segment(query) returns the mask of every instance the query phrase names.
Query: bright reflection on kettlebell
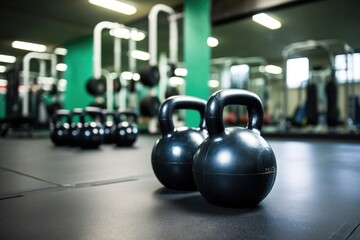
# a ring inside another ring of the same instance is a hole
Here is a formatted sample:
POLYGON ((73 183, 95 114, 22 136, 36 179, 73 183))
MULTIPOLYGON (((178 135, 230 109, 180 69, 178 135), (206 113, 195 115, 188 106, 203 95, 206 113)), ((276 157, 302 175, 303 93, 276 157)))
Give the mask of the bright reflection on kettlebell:
POLYGON ((90 136, 91 132, 88 130, 85 131, 85 136, 90 136))
POLYGON ((120 135, 125 135, 125 131, 124 130, 120 130, 120 135))
POLYGON ((132 129, 131 128, 127 128, 126 131, 126 132, 130 134, 131 132, 132 134, 132 129))
POLYGON ((223 166, 225 166, 229 164, 231 160, 231 154, 226 150, 224 150, 220 152, 219 155, 219 163, 223 166))
POLYGON ((180 147, 176 146, 175 145, 172 149, 172 154, 175 156, 179 156, 180 155, 182 150, 181 149, 180 147))
POLYGON ((100 131, 96 128, 92 130, 94 131, 93 132, 94 134, 98 134, 99 132, 100 131))

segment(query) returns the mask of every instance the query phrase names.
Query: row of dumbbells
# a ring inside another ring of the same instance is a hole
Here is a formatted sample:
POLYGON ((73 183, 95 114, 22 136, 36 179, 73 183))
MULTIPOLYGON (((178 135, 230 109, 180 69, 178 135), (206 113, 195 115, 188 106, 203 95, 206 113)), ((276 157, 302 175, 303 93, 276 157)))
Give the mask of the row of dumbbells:
POLYGON ((108 111, 95 107, 87 107, 85 108, 76 108, 72 110, 60 109, 55 112, 52 117, 50 127, 50 137, 55 146, 65 146, 87 148, 97 148, 102 144, 114 144, 120 147, 123 146, 132 146, 136 140, 138 135, 138 130, 137 126, 138 114, 135 112, 130 110, 118 111, 108 111))

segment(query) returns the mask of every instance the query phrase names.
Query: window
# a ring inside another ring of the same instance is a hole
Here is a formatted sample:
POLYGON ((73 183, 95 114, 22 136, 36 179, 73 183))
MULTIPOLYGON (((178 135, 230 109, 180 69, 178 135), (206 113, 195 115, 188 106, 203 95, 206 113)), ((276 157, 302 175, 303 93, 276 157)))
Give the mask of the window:
POLYGON ((307 81, 309 78, 309 59, 305 57, 300 58, 288 59, 286 65, 286 80, 288 88, 296 88, 300 87, 302 82, 307 81))

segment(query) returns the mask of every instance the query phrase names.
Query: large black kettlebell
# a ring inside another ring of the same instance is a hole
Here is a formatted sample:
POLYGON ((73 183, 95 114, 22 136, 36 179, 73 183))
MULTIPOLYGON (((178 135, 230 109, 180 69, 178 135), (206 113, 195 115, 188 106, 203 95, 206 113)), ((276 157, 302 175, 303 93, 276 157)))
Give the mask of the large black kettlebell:
POLYGON ((62 109, 58 109, 52 116, 50 124, 50 138, 52 142, 53 142, 55 146, 62 146, 67 145, 68 141, 68 134, 70 126, 69 121, 68 123, 69 119, 70 111, 68 110, 62 109))
POLYGON ((218 205, 232 207, 252 206, 256 205, 260 202, 268 195, 272 188, 275 181, 277 169, 275 156, 269 144, 260 135, 263 119, 263 108, 260 98, 255 94, 245 90, 234 89, 216 91, 209 99, 206 107, 205 118, 209 135, 200 146, 194 156, 193 169, 194 178, 199 191, 208 202, 218 205), (233 127, 224 128, 223 119, 223 110, 225 106, 232 104, 246 105, 249 118, 247 128, 233 127))
POLYGON ((151 158, 153 171, 160 182, 167 188, 181 190, 196 190, 196 187, 192 173, 192 168, 193 156, 197 148, 203 141, 207 135, 205 128, 204 111, 205 111, 206 101, 195 97, 177 95, 169 98, 164 101, 160 108, 159 115, 159 123, 162 135, 156 142, 153 148, 151 158), (200 113, 201 117, 199 128, 183 127, 175 128, 172 120, 174 109, 191 109, 196 110, 200 113))
POLYGON ((137 123, 138 115, 136 112, 129 110, 123 110, 125 111, 118 112, 116 117, 116 126, 114 130, 114 136, 113 134, 114 143, 118 146, 126 146, 128 147, 133 145, 137 139, 138 133, 137 123))
POLYGON ((103 142, 104 134, 104 121, 102 111, 100 108, 92 107, 86 107, 82 114, 82 118, 81 122, 84 124, 80 130, 79 137, 79 146, 82 148, 98 148, 101 144, 103 142))
POLYGON ((68 134, 68 145, 71 147, 75 147, 79 146, 79 137, 80 129, 82 128, 83 124, 81 121, 83 112, 83 109, 81 108, 74 108, 70 113, 69 118, 69 122, 70 126, 68 134))

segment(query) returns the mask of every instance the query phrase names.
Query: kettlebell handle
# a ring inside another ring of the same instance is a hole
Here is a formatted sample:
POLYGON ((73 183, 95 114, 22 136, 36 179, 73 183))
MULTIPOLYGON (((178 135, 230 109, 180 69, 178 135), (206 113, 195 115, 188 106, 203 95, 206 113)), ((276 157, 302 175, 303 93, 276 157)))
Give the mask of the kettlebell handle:
POLYGON ((98 117, 97 119, 99 120, 101 124, 104 124, 105 122, 105 118, 101 109, 102 108, 94 107, 86 107, 82 114, 80 118, 82 123, 85 123, 85 116, 93 114, 98 117))
POLYGON ((237 105, 246 105, 249 118, 247 126, 248 129, 256 129, 259 131, 261 131, 263 120, 263 106, 260 98, 255 94, 249 91, 240 89, 226 89, 224 90, 220 90, 211 95, 209 99, 206 107, 205 116, 206 123, 209 135, 221 134, 225 131, 223 120, 223 110, 226 105, 236 104, 237 105))
POLYGON ((206 127, 204 116, 205 111, 206 101, 202 99, 196 97, 180 95, 176 95, 178 96, 173 96, 168 98, 164 101, 160 107, 159 112, 159 123, 161 131, 164 134, 174 131, 174 124, 172 118, 173 113, 175 109, 189 109, 199 111, 201 119, 199 126, 200 129, 205 129, 206 127))
POLYGON ((129 110, 124 110, 119 112, 118 113, 118 117, 117 117, 119 121, 117 122, 121 122, 121 116, 132 117, 133 117, 133 122, 136 123, 137 123, 138 119, 138 115, 135 111, 129 110))

